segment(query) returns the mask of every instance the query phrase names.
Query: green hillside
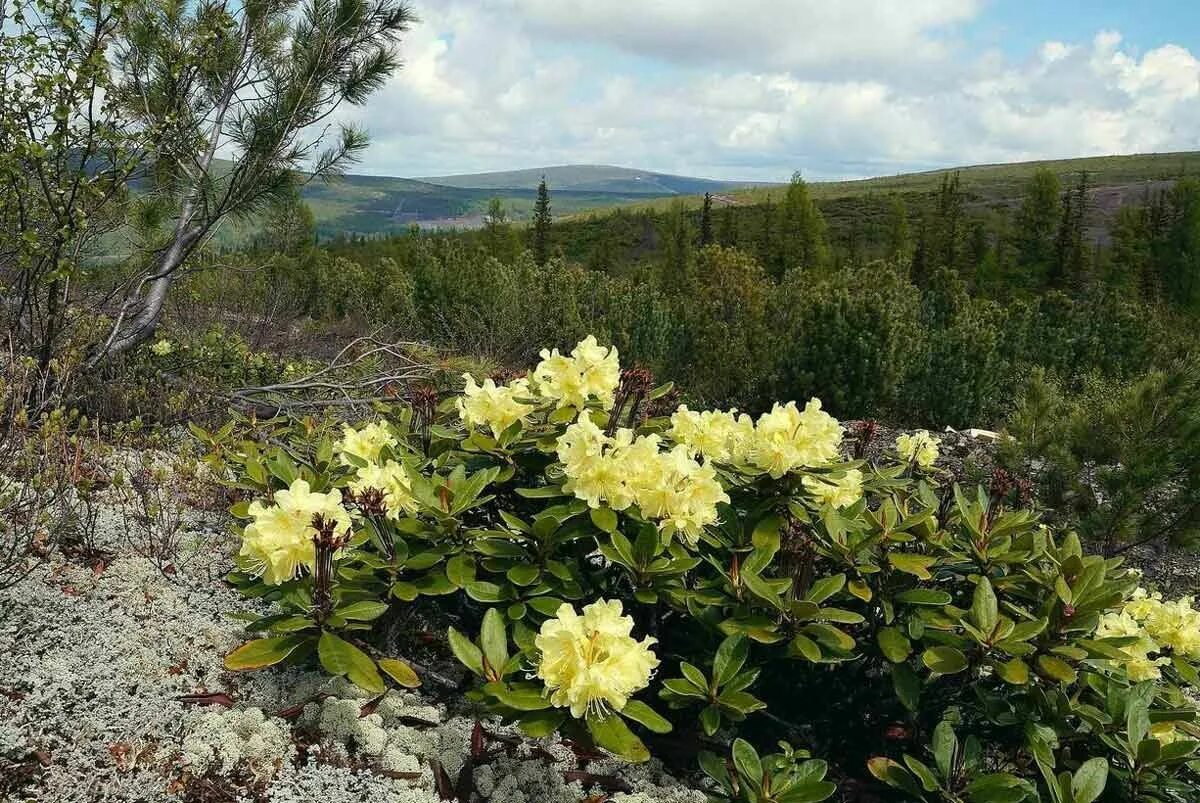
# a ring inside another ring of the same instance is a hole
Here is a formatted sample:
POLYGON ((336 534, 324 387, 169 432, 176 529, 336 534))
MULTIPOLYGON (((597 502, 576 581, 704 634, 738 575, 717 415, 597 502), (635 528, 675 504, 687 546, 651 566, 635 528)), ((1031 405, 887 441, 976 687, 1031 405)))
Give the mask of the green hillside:
POLYGON ((527 220, 533 208, 538 183, 544 174, 551 191, 554 213, 559 216, 622 205, 656 198, 746 188, 750 182, 723 182, 623 168, 585 165, 549 167, 494 173, 473 174, 421 179, 350 175, 330 183, 315 182, 304 188, 303 196, 316 216, 319 235, 326 238, 340 233, 373 234, 402 230, 412 225, 434 228, 478 228, 491 198, 499 198, 513 220, 527 220))
MULTIPOLYGON (((1023 185, 1037 168, 1046 167, 1056 172, 1064 183, 1072 183, 1081 171, 1087 171, 1090 185, 1099 190, 1106 188, 1119 191, 1141 192, 1146 182, 1169 181, 1188 175, 1200 175, 1200 151, 1107 156, 967 166, 854 180, 813 182, 809 185, 813 197, 819 200, 850 198, 879 194, 923 195, 936 192, 946 174, 956 172, 960 175, 962 189, 976 202, 991 203, 1002 202, 1018 197, 1023 185)), ((717 205, 747 205, 756 204, 781 195, 781 187, 761 186, 720 193, 717 205)), ((650 200, 628 204, 627 208, 665 209, 680 199, 690 208, 699 208, 704 194, 698 193, 680 198, 650 200)))
POLYGON ((611 192, 665 196, 727 191, 755 186, 770 186, 765 182, 737 182, 703 179, 628 168, 602 165, 567 165, 485 173, 431 177, 420 180, 440 185, 465 188, 536 189, 543 176, 550 187, 560 191, 611 192))

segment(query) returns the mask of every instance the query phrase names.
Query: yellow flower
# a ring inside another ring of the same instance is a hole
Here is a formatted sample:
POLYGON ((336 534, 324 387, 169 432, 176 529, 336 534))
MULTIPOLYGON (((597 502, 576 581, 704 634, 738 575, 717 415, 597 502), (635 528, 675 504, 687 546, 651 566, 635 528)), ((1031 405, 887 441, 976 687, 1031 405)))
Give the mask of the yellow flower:
POLYGON ((1138 621, 1143 621, 1153 614, 1163 604, 1161 594, 1157 592, 1151 594, 1144 588, 1139 587, 1132 593, 1130 600, 1124 605, 1124 610, 1138 621))
POLYGON ((1178 741, 1183 737, 1176 728, 1175 722, 1160 722, 1151 725, 1150 732, 1150 736, 1158 741, 1164 746, 1178 741))
POLYGON ((674 442, 686 445, 692 454, 699 454, 710 460, 722 463, 746 462, 754 434, 754 424, 748 415, 736 416, 736 410, 724 411, 692 411, 682 404, 671 417, 672 426, 669 435, 674 442))
POLYGON ((534 643, 540 654, 537 676, 544 681, 554 707, 568 707, 575 718, 583 718, 588 712, 601 713, 606 710, 621 711, 632 694, 647 686, 652 673, 659 663, 651 648, 657 641, 650 636, 639 642, 632 637, 633 619, 622 615, 622 602, 600 600, 584 607, 580 616, 569 603, 561 604, 555 617, 543 623, 534 643))
POLYGON ((315 558, 313 519, 319 515, 335 525, 335 534, 347 534, 351 527, 350 515, 341 505, 341 492, 336 490, 326 493, 314 493, 306 480, 293 481, 289 489, 275 492, 273 505, 267 506, 258 501, 251 504, 248 512, 254 521, 245 527, 240 553, 252 572, 260 576, 268 585, 278 585, 297 576, 303 568, 312 569, 315 558))
POLYGON ((620 382, 620 369, 618 353, 616 347, 601 347, 594 336, 589 335, 572 350, 572 357, 581 377, 581 386, 585 394, 598 399, 606 410, 610 409, 614 402, 615 394, 620 382))
POLYGON ((940 439, 933 436, 926 430, 919 430, 911 434, 902 434, 896 440, 896 448, 902 459, 908 463, 913 463, 924 469, 929 469, 935 464, 939 456, 940 439))
POLYGON ((794 469, 820 466, 837 459, 844 430, 836 420, 822 410, 820 400, 812 398, 801 412, 793 401, 784 406, 776 403, 771 411, 760 416, 756 424, 753 441, 749 451, 750 462, 777 479, 794 469))
POLYGON ((344 465, 354 465, 346 457, 354 457, 367 463, 377 462, 383 448, 394 446, 397 442, 385 422, 380 421, 369 424, 358 431, 347 425, 343 428, 343 437, 335 446, 341 454, 344 465))
POLYGON ((613 347, 601 347, 593 336, 589 335, 572 350, 570 357, 562 356, 557 349, 540 351, 541 360, 533 371, 534 383, 539 394, 555 401, 558 408, 571 406, 581 410, 591 398, 599 400, 605 411, 612 407, 620 380, 620 369, 617 349, 613 347))
POLYGON ((704 527, 718 520, 717 503, 730 501, 710 464, 701 464, 693 459, 687 446, 679 444, 669 451, 660 451, 661 440, 657 435, 635 436, 632 430, 622 428, 609 438, 585 414, 559 437, 557 453, 567 479, 565 489, 595 508, 605 504, 618 511, 636 504, 643 515, 657 520, 666 533, 678 532, 684 540, 695 545, 704 527))
POLYGON ((360 493, 368 488, 374 488, 383 492, 387 508, 387 517, 394 520, 399 519, 402 513, 416 513, 420 506, 411 492, 411 481, 403 465, 392 459, 383 464, 372 463, 357 470, 355 479, 350 484, 351 490, 360 493))
POLYGON ((523 378, 514 381, 508 385, 497 386, 489 377, 480 387, 470 374, 464 374, 465 386, 463 393, 456 401, 456 406, 461 419, 469 427, 486 426, 496 438, 516 421, 521 420, 534 408, 534 404, 517 401, 532 396, 527 379, 523 378))
POLYGON ((1184 597, 1173 602, 1163 603, 1148 613, 1144 622, 1146 632, 1161 646, 1167 648, 1180 655, 1200 654, 1200 614, 1192 609, 1192 597, 1184 597))
POLYGON ((863 493, 862 485, 863 475, 859 469, 849 469, 836 476, 826 475, 819 477, 805 475, 802 481, 804 486, 816 499, 821 506, 829 505, 835 508, 843 508, 852 505, 862 497, 863 493))
POLYGON ((150 350, 155 356, 162 357, 168 356, 174 352, 175 348, 172 342, 167 339, 163 338, 158 340, 151 346, 150 350))
POLYGON ((1161 679, 1161 672, 1160 667, 1171 663, 1168 657, 1150 658, 1150 653, 1156 651, 1157 645, 1148 639, 1144 639, 1136 644, 1123 648, 1123 652, 1129 657, 1124 665, 1129 681, 1138 682, 1161 679))
POLYGON ((1102 616, 1095 631, 1095 637, 1102 638, 1138 637, 1143 635, 1142 626, 1125 610, 1118 613, 1114 612, 1107 613, 1102 616))

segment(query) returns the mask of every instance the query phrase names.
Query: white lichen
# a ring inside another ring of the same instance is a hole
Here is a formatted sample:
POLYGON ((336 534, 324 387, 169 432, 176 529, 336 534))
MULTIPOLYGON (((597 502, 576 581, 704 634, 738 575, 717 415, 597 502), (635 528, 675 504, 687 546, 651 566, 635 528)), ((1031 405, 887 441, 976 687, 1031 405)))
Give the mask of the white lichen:
POLYGON ((271 777, 285 761, 290 760, 295 752, 289 728, 285 721, 267 717, 260 709, 252 708, 241 711, 232 709, 207 713, 184 739, 182 747, 183 765, 195 775, 202 775, 210 771, 227 776, 236 769, 245 771, 259 779, 271 777))

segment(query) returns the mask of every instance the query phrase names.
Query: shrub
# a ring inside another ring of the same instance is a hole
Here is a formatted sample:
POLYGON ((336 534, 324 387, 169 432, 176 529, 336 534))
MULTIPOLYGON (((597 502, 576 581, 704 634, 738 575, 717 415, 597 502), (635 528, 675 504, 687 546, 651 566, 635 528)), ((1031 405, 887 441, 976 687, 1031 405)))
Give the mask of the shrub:
POLYGON ((234 584, 246 595, 276 601, 279 612, 248 623, 257 637, 226 657, 230 670, 312 661, 374 692, 421 680, 410 664, 374 645, 374 625, 420 596, 440 596, 457 617, 448 646, 474 677, 469 699, 535 737, 558 732, 636 762, 661 748, 664 755, 695 753, 721 801, 820 801, 841 790, 858 798, 983 803, 1193 800, 1199 789, 1196 713, 1182 689, 1200 684, 1200 616, 1187 600, 1165 601, 1138 587, 1139 577, 1116 560, 1085 554, 1075 534, 1056 532, 981 489, 939 488, 935 442, 902 442, 894 459, 878 465, 841 458, 843 428, 817 402, 778 404, 761 416, 680 408, 671 417, 642 420, 645 406, 670 388, 649 388, 644 371, 620 371, 616 352, 588 338, 567 355, 547 350, 533 372, 506 385, 468 379, 465 393, 444 403, 426 442, 412 433, 412 412, 400 406, 356 430, 310 421, 279 422, 268 440, 225 448, 239 487, 258 497, 233 509, 246 523, 234 584), (753 745, 780 741, 781 752, 763 756, 753 745))
POLYGON ((1021 400, 1007 427, 1014 437, 1006 445, 1002 459, 1020 471, 1031 465, 1045 501, 1107 554, 1156 540, 1194 547, 1200 539, 1200 374, 1191 366, 1150 372, 1130 383, 1091 381, 1079 395, 1067 399, 1058 384, 1037 370, 1029 378, 1021 400))

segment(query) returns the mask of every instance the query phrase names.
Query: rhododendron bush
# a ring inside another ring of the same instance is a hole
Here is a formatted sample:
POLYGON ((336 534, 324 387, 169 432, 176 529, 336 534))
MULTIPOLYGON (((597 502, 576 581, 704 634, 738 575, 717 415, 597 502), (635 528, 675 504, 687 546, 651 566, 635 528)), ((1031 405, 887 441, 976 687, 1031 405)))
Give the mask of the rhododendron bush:
POLYGON ((254 638, 226 658, 229 669, 248 670, 284 663, 314 663, 371 691, 421 683, 420 671, 382 645, 382 626, 428 596, 447 616, 449 648, 474 680, 463 692, 483 710, 515 722, 532 738, 560 733, 636 762, 658 752, 666 760, 697 759, 715 800, 800 802, 830 798, 1018 803, 1200 799, 1200 724, 1185 690, 1200 683, 1200 616, 1189 599, 1161 600, 1118 560, 1085 554, 1076 535, 1051 531, 998 496, 941 481, 937 438, 925 432, 902 436, 881 463, 846 460, 848 431, 815 400, 780 402, 760 414, 663 406, 670 390, 639 369, 620 369, 617 352, 588 337, 567 354, 548 350, 529 374, 507 382, 466 376, 460 395, 381 408, 378 418, 340 429, 311 419, 258 422, 255 441, 202 433, 249 497, 232 511, 244 522, 239 568, 229 579, 246 595, 275 601, 278 612, 247 624, 254 638))

